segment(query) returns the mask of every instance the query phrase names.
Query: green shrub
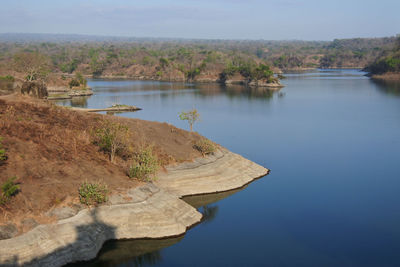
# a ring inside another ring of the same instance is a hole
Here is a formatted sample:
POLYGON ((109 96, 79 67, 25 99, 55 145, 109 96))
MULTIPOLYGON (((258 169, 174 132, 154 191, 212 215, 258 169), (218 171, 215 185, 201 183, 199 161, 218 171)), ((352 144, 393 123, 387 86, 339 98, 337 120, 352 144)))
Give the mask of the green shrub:
POLYGON ((15 80, 15 78, 14 77, 10 75, 5 75, 7 76, 0 76, 0 81, 14 82, 15 80))
POLYGON ((14 182, 17 178, 15 175, 14 177, 10 178, 4 183, 3 183, 1 187, 0 198, 0 205, 4 205, 5 204, 10 200, 12 196, 14 196, 18 193, 20 188, 19 185, 14 182))
POLYGON ((79 81, 76 79, 72 79, 69 83, 69 87, 71 88, 75 87, 79 87, 80 85, 79 81))
POLYGON ((200 139, 194 144, 194 148, 201 152, 203 156, 214 153, 216 151, 216 147, 215 146, 210 140, 206 139, 200 139))
POLYGON ((134 154, 133 159, 133 164, 129 167, 128 174, 129 178, 137 178, 141 180, 148 181, 154 179, 154 174, 158 171, 159 167, 159 162, 156 156, 154 155, 151 147, 148 147, 134 154))
POLYGON ((101 127, 96 130, 96 138, 95 142, 102 150, 110 155, 110 161, 114 163, 115 155, 123 156, 124 152, 129 149, 129 142, 130 132, 127 126, 123 125, 119 123, 108 121, 104 121, 101 127))
POLYGON ((105 202, 109 199, 108 198, 107 196, 109 191, 106 185, 101 183, 90 183, 86 181, 79 187, 79 195, 80 201, 82 204, 91 205, 100 204, 105 202))
POLYGON ((4 162, 7 158, 6 151, 7 150, 3 149, 2 143, 1 143, 3 139, 4 138, 0 137, 0 164, 3 160, 4 162))

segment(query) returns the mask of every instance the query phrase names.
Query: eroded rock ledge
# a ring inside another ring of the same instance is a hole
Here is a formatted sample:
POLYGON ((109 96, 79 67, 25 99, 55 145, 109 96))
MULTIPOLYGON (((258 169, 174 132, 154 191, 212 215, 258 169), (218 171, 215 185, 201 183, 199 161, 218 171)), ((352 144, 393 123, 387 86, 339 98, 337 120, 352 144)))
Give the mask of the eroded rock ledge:
POLYGON ((172 236, 183 234, 188 227, 200 221, 202 215, 191 206, 151 184, 148 184, 128 191, 128 196, 133 199, 128 203, 102 206, 91 210, 87 209, 81 211, 76 215, 70 218, 58 221, 56 224, 40 225, 29 232, 15 238, 0 241, 0 263, 12 266, 24 264, 31 266, 60 266, 70 262, 81 260, 88 260, 94 258, 106 240, 113 239, 144 238, 156 238, 172 236))
POLYGON ((166 191, 179 197, 202 194, 216 193, 235 189, 243 186, 251 182, 256 179, 268 174, 269 170, 239 155, 229 151, 226 149, 222 148, 212 155, 204 158, 198 158, 193 162, 181 164, 177 166, 167 168, 167 173, 159 177, 155 183, 158 186, 166 190, 166 191))
POLYGON ((54 224, 40 225, 29 232, 11 239, 0 240, 0 266, 16 266, 20 265, 33 266, 60 266, 71 262, 87 260, 95 257, 105 241, 112 239, 126 239, 159 238, 181 235, 191 226, 199 222, 202 216, 196 209, 179 198, 184 196, 220 192, 230 190, 241 187, 268 173, 268 169, 262 167, 240 156, 225 149, 221 149, 211 156, 204 158, 199 158, 194 161, 167 168, 168 172, 160 176, 154 184, 148 184, 129 190, 124 198, 116 197, 110 199, 110 204, 91 209, 85 209, 70 218, 61 220, 54 224))

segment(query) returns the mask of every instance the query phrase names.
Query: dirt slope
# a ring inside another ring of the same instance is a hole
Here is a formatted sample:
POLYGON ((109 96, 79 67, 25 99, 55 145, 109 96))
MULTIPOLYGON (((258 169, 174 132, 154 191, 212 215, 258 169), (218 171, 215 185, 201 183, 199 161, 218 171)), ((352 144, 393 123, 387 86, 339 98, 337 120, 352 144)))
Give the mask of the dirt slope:
POLYGON ((108 158, 92 141, 92 132, 102 120, 106 119, 121 122, 130 128, 135 150, 144 145, 153 145, 156 153, 163 165, 190 160, 200 156, 199 152, 193 149, 193 143, 202 136, 179 129, 169 124, 117 117, 108 115, 92 114, 84 112, 73 111, 67 108, 59 107, 47 102, 17 95, 0 96, 0 135, 3 139, 2 143, 7 152, 8 159, 0 166, 0 184, 10 177, 17 176, 21 189, 20 193, 12 199, 10 203, 5 206, 0 206, 0 225, 10 222, 19 223, 22 218, 33 218, 38 222, 47 222, 52 219, 43 214, 54 206, 67 206, 73 203, 79 203, 78 188, 83 181, 104 181, 112 192, 122 191, 140 185, 140 181, 128 178, 124 167, 125 161, 119 158, 115 164, 111 163, 108 158))

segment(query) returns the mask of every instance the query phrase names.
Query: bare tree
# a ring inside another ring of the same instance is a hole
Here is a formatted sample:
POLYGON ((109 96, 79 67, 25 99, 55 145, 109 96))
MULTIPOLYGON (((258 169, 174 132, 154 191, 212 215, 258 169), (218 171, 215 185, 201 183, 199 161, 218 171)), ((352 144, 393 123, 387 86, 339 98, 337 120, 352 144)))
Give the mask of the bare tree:
POLYGON ((14 66, 15 70, 22 73, 26 75, 26 80, 30 82, 37 80, 44 80, 49 72, 49 62, 45 56, 37 52, 21 52, 14 55, 14 66))

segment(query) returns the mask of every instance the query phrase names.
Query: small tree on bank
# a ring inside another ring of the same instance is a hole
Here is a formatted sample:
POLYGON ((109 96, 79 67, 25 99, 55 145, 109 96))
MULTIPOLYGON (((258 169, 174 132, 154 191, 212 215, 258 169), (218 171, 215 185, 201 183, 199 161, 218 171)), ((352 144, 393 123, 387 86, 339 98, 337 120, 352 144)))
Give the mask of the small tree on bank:
POLYGON ((100 128, 97 129, 95 133, 97 138, 95 142, 102 150, 110 155, 110 161, 113 162, 115 161, 115 154, 123 154, 123 151, 127 150, 129 145, 130 133, 129 128, 122 124, 105 120, 102 124, 100 128))
POLYGON ((193 124, 200 119, 200 115, 197 110, 193 108, 193 109, 186 112, 184 111, 180 113, 179 114, 179 118, 182 120, 184 120, 188 121, 190 128, 191 133, 193 130, 193 124))

